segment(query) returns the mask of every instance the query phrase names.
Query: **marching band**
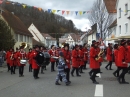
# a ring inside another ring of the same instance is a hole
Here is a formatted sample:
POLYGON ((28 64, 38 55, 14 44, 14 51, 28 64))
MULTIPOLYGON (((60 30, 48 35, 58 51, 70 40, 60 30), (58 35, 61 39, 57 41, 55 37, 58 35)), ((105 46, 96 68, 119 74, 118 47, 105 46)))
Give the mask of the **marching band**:
MULTIPOLYGON (((102 73, 100 68, 104 58, 105 50, 101 49, 100 48, 100 43, 94 40, 93 39, 92 44, 90 50, 88 50, 87 46, 88 46, 86 42, 82 47, 82 45, 78 45, 76 44, 74 48, 71 51, 69 47, 69 46, 70 45, 65 43, 63 47, 64 48, 57 48, 53 45, 52 44, 51 48, 47 53, 49 54, 50 58, 49 63, 51 63, 51 72, 54 72, 55 70, 55 63, 57 67, 57 68, 61 67, 59 62, 59 58, 61 58, 61 54, 60 56, 61 53, 63 58, 62 59, 64 64, 64 70, 62 70, 61 77, 59 73, 58 74, 57 78, 61 80, 61 81, 66 79, 65 83, 66 82, 70 84, 71 83, 70 78, 70 73, 72 77, 74 77, 74 73, 76 69, 76 75, 77 77, 81 77, 80 73, 81 74, 84 73, 83 70, 88 68, 85 67, 89 60, 89 66, 91 69, 89 73, 90 77, 90 78, 94 84, 98 84, 100 83, 96 81, 96 74, 98 73, 102 73)), ((24 77, 23 72, 24 74, 24 67, 27 63, 27 59, 28 60, 29 68, 29 72, 32 72, 32 68, 33 69, 33 73, 34 79, 38 79, 39 78, 38 74, 41 67, 41 73, 43 73, 44 66, 46 69, 46 67, 43 62, 43 65, 39 65, 37 61, 37 56, 39 52, 43 52, 44 54, 44 47, 35 46, 34 49, 29 49, 29 51, 27 54, 24 50, 24 48, 22 45, 18 51, 18 48, 17 48, 15 53, 11 47, 10 49, 6 54, 6 60, 8 68, 8 71, 11 71, 11 75, 14 74, 15 74, 15 70, 18 65, 19 69, 19 77, 24 77)), ((111 70, 112 70, 112 63, 114 62, 117 68, 113 73, 114 76, 117 77, 117 81, 121 84, 129 84, 129 82, 126 82, 125 79, 125 75, 126 73, 130 73, 130 67, 128 67, 128 63, 130 63, 130 40, 126 40, 128 41, 122 39, 119 44, 115 44, 113 47, 113 44, 109 43, 108 44, 106 58, 108 62, 108 63, 105 68, 111 70), (122 69, 122 73, 121 71, 122 69)), ((56 84, 56 85, 60 85, 57 79, 56 84)), ((43 59, 40 60, 44 60, 44 57, 43 59)), ((60 70, 62 69, 57 69, 60 70)))

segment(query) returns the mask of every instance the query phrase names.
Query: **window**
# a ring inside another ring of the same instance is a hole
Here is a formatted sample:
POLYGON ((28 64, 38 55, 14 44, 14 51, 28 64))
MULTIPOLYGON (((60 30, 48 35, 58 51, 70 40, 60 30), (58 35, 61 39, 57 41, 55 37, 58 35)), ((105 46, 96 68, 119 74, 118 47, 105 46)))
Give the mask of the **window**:
POLYGON ((128 13, 128 4, 125 4, 125 15, 129 14, 128 13))
POLYGON ((15 40, 18 41, 18 34, 15 34, 15 40))
POLYGON ((125 33, 129 32, 128 31, 128 23, 126 23, 125 26, 125 33))
POLYGON ((23 42, 23 35, 20 35, 20 42, 23 42))
POLYGON ((23 42, 25 42, 26 35, 25 37, 23 34, 23 42))
POLYGON ((29 43, 32 43, 32 39, 33 38, 29 37, 29 43))
POLYGON ((119 34, 121 34, 121 24, 119 27, 119 34))
POLYGON ((119 8, 119 18, 121 18, 121 8, 119 8))
POLYGON ((27 35, 26 37, 26 41, 28 44, 29 40, 29 37, 27 35))

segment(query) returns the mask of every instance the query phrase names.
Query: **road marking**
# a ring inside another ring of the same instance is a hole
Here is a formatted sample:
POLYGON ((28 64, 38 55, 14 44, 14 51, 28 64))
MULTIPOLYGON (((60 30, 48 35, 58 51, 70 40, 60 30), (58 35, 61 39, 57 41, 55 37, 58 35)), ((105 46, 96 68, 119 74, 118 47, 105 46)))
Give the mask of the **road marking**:
POLYGON ((98 78, 101 78, 101 74, 99 73, 98 73, 95 75, 100 77, 98 78))
POLYGON ((95 97, 103 97, 103 85, 96 85, 95 93, 95 97))

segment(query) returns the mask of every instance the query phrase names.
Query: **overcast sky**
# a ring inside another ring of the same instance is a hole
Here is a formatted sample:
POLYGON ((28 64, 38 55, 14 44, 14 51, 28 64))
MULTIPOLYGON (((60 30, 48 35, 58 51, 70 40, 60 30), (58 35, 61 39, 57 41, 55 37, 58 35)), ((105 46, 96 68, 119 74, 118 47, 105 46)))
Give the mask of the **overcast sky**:
MULTIPOLYGON (((60 10, 76 11, 89 11, 92 6, 92 5, 95 0, 12 0, 10 1, 15 1, 20 3, 24 3, 29 5, 32 6, 40 7, 47 10, 49 9, 60 10)), ((73 15, 71 12, 71 14, 67 16, 66 14, 62 15, 60 11, 58 14, 63 16, 67 19, 71 19, 77 28, 82 30, 83 31, 87 30, 85 29, 87 26, 88 30, 90 28, 90 24, 88 19, 87 18, 87 14, 83 15, 79 16, 81 15, 76 16, 74 11, 73 15)))

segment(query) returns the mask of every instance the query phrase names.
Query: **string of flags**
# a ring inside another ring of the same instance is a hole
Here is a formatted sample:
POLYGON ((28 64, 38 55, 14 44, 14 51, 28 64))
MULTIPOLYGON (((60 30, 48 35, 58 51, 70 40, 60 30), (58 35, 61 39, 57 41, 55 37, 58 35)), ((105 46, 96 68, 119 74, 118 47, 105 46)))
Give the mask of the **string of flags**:
MULTIPOLYGON (((76 15, 81 15, 79 16, 84 15, 89 13, 93 13, 104 12, 104 10, 100 11, 88 11, 90 10, 86 11, 75 11, 61 10, 50 9, 46 10, 45 8, 45 10, 39 7, 26 5, 27 4, 22 4, 10 1, 6 1, 5 3, 7 4, 11 4, 19 6, 21 6, 25 9, 26 8, 32 8, 36 9, 40 11, 48 11, 46 12, 55 14, 58 13, 56 14, 61 13, 62 15, 66 15, 64 14, 69 15, 76 13, 74 14, 76 15)), ((3 0, 0 0, 0 4, 4 3, 3 2, 3 0)), ((116 11, 111 11, 112 13, 116 13, 116 11)), ((123 11, 122 9, 121 12, 125 12, 127 11, 125 10, 123 11)), ((130 11, 130 10, 126 10, 129 11, 130 11)))

